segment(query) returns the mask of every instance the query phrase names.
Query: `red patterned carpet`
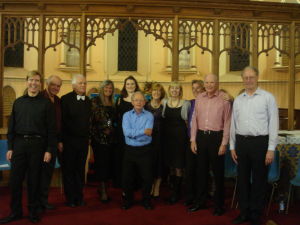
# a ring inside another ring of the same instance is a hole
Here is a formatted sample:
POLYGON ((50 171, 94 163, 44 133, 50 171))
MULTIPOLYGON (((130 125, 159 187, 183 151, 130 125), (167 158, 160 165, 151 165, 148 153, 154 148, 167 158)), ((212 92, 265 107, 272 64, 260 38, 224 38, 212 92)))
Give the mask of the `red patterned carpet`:
MULTIPOLYGON (((88 205, 81 207, 71 208, 64 206, 64 198, 59 188, 52 188, 50 195, 50 202, 57 206, 56 210, 49 211, 42 215, 42 220, 37 224, 52 225, 230 225, 232 219, 237 216, 238 210, 229 209, 230 201, 229 197, 226 202, 227 210, 223 216, 218 217, 212 216, 212 209, 203 210, 193 213, 188 213, 185 206, 181 202, 172 206, 166 204, 163 200, 159 199, 153 201, 155 209, 151 211, 147 211, 137 203, 130 209, 126 211, 120 209, 121 199, 120 201, 121 192, 117 189, 110 189, 109 193, 112 198, 111 202, 107 204, 101 203, 98 199, 95 187, 89 186, 85 189, 85 199, 88 205)), ((277 209, 277 205, 274 205, 269 217, 264 219, 265 223, 271 219, 278 225, 300 225, 300 206, 299 202, 294 202, 290 209, 289 215, 282 214, 278 214, 277 209)), ((0 217, 6 216, 9 212, 9 191, 7 187, 0 187, 0 217)), ((9 224, 14 225, 23 225, 32 224, 26 218, 9 224)), ((27 211, 26 209, 23 216, 27 217, 27 211)), ((138 201, 139 194, 135 197, 138 201)))

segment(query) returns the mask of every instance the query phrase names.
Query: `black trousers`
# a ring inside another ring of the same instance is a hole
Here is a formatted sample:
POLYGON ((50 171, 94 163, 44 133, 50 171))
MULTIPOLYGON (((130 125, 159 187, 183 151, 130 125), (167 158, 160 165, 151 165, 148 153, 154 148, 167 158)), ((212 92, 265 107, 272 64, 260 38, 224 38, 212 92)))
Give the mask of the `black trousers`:
POLYGON ((11 200, 11 209, 12 213, 22 215, 22 184, 26 174, 27 174, 27 181, 28 203, 28 208, 30 213, 34 213, 38 206, 38 202, 39 180, 42 162, 45 151, 45 140, 42 138, 26 138, 18 136, 14 139, 13 148, 13 152, 11 162, 11 167, 10 184, 12 197, 11 200))
POLYGON ((142 180, 143 200, 149 200, 150 198, 151 191, 153 180, 153 151, 150 145, 138 147, 130 146, 126 145, 125 152, 123 162, 123 169, 122 184, 126 199, 132 202, 133 195, 133 191, 135 187, 135 183, 136 173, 140 173, 139 174, 142 180))
POLYGON ((207 198, 208 188, 209 171, 211 167, 213 174, 213 178, 215 183, 216 189, 213 198, 215 208, 219 208, 223 207, 224 203, 224 155, 220 156, 218 154, 219 150, 222 140, 223 136, 223 132, 204 134, 198 130, 196 138, 198 155, 197 153, 197 193, 196 202, 200 204, 205 204, 207 198))
POLYGON ((196 198, 197 188, 197 179, 196 175, 197 175, 196 171, 197 167, 197 155, 196 155, 192 152, 190 148, 188 148, 186 152, 186 165, 185 172, 186 194, 186 198, 188 201, 192 201, 196 198))
POLYGON ((268 166, 265 165, 265 159, 267 151, 268 145, 268 136, 248 137, 244 137, 236 134, 236 151, 238 159, 238 164, 237 168, 238 174, 238 187, 237 185, 239 206, 241 211, 241 214, 249 216, 254 218, 260 216, 264 207, 267 184, 268 166))
POLYGON ((51 183, 52 177, 54 170, 56 161, 57 153, 56 151, 51 154, 51 159, 49 163, 43 162, 42 161, 42 165, 40 177, 39 199, 39 202, 40 206, 43 206, 48 203, 48 199, 49 189, 51 183))
POLYGON ((75 204, 80 203, 83 199, 83 190, 85 178, 85 166, 87 157, 88 149, 88 137, 69 137, 64 139, 64 149, 62 155, 62 163, 64 187, 64 191, 66 198, 67 202, 75 204))

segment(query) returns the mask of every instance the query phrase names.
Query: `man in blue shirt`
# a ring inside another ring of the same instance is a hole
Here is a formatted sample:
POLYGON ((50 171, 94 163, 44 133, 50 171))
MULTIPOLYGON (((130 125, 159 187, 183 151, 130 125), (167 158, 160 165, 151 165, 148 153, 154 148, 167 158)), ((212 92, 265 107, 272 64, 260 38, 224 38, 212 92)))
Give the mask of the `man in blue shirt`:
POLYGON ((140 92, 135 92, 132 97, 132 103, 134 108, 123 115, 122 126, 126 144, 125 152, 123 160, 123 180, 124 200, 122 206, 123 209, 128 209, 132 206, 133 196, 133 187, 135 174, 137 169, 143 181, 142 187, 143 191, 143 206, 147 209, 153 209, 150 200, 150 194, 153 180, 152 155, 153 155, 151 146, 153 122, 154 121, 153 114, 143 109, 146 102, 144 95, 140 92))

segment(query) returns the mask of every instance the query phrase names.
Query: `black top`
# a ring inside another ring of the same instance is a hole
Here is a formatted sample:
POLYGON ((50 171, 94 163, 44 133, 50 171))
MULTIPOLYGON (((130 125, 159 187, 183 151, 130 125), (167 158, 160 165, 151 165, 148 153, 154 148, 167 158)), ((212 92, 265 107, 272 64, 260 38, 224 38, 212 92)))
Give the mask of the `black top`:
POLYGON ((96 142, 100 144, 104 144, 106 145, 111 144, 115 141, 114 134, 116 122, 116 112, 115 107, 111 106, 104 106, 101 101, 100 97, 96 97, 92 99, 92 106, 91 127, 91 138, 93 142, 96 142))
POLYGON ((155 134, 156 132, 159 133, 161 128, 162 114, 163 109, 163 105, 161 105, 157 108, 152 107, 150 100, 145 106, 145 109, 149 111, 153 114, 154 118, 153 133, 155 134))
POLYGON ((58 96, 54 95, 54 102, 52 102, 48 93, 46 90, 43 90, 41 93, 44 97, 50 100, 50 101, 53 105, 55 110, 56 122, 56 126, 58 142, 62 141, 61 140, 61 100, 58 96))
POLYGON ((62 120, 62 138, 71 137, 89 137, 90 133, 90 126, 91 106, 91 102, 89 98, 85 95, 85 100, 77 100, 77 94, 73 91, 61 97, 62 120))
POLYGON ((128 102, 124 100, 122 96, 118 98, 116 102, 117 120, 117 130, 116 134, 117 138, 117 142, 122 145, 125 144, 125 138, 123 132, 122 125, 123 115, 127 112, 133 109, 133 106, 131 102, 128 102))
POLYGON ((38 135, 44 137, 47 141, 47 152, 51 152, 55 150, 57 143, 56 136, 55 113, 54 108, 52 103, 41 94, 39 94, 35 97, 31 97, 27 94, 15 100, 9 122, 8 131, 8 149, 13 151, 13 146, 14 138, 18 135, 38 135))
POLYGON ((133 106, 131 102, 128 102, 123 99, 123 97, 120 97, 117 101, 116 107, 118 116, 119 122, 121 122, 120 124, 122 127, 122 123, 123 115, 127 112, 133 109, 133 106))

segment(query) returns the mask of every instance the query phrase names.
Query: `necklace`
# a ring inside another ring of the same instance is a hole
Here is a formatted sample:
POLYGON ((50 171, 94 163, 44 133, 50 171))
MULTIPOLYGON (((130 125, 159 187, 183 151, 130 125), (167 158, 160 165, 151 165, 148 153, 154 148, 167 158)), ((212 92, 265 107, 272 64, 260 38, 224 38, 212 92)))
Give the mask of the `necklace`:
POLYGON ((160 107, 160 103, 156 104, 155 105, 154 101, 150 101, 152 102, 150 103, 153 108, 159 108, 160 107))
POLYGON ((180 103, 180 99, 177 99, 179 100, 175 100, 177 101, 176 105, 174 105, 172 100, 169 100, 169 106, 172 108, 177 108, 178 107, 180 103))

